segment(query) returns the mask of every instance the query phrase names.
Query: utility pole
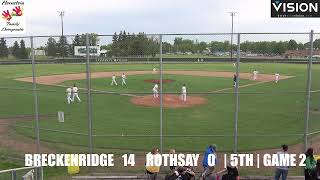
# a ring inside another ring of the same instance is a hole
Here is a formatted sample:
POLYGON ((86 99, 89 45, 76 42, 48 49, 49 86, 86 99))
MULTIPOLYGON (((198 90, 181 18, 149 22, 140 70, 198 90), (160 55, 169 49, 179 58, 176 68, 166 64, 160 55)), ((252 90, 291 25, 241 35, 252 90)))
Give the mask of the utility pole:
POLYGON ((230 49, 231 62, 233 62, 233 51, 232 47, 233 43, 233 35, 234 27, 234 23, 233 19, 234 21, 234 16, 235 16, 237 12, 229 12, 229 13, 231 16, 232 21, 231 26, 231 51, 230 49))

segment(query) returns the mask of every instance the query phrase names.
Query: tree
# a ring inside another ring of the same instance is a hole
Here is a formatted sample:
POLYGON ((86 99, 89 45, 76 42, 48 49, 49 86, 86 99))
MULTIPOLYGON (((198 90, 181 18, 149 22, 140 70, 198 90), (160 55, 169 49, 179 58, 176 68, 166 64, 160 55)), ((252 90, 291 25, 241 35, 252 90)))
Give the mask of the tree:
POLYGON ((99 38, 97 34, 95 33, 90 33, 89 36, 89 45, 92 46, 97 46, 99 43, 99 38))
POLYGON ((57 43, 58 51, 59 55, 63 57, 68 56, 70 52, 69 49, 70 51, 69 46, 67 40, 65 36, 61 36, 59 39, 58 45, 57 43))
POLYGON ((313 45, 315 49, 320 49, 320 39, 316 39, 314 42, 314 45, 313 45))
POLYGON ((163 53, 172 53, 172 45, 171 44, 167 42, 163 42, 162 45, 162 49, 163 53))
POLYGON ((297 47, 299 49, 297 50, 301 50, 305 49, 304 46, 304 44, 303 43, 299 43, 297 47))
POLYGON ((212 41, 211 43, 210 41, 209 48, 211 52, 226 52, 230 51, 230 45, 229 41, 219 42, 221 41, 212 41))
POLYGON ((74 55, 74 47, 77 46, 81 46, 82 45, 81 42, 81 36, 80 38, 79 34, 76 34, 73 40, 72 39, 72 43, 69 47, 69 49, 70 55, 74 55))
POLYGON ((275 47, 276 51, 275 53, 279 55, 282 55, 287 49, 287 43, 286 43, 282 41, 278 42, 277 42, 275 47))
POLYGON ((46 49, 45 47, 48 56, 56 56, 57 54, 57 44, 55 39, 51 37, 50 38, 49 37, 46 45, 46 49))
POLYGON ((119 37, 116 32, 115 32, 112 38, 112 55, 117 56, 119 56, 119 50, 118 41, 119 37))
POLYGON ((298 43, 294 40, 291 39, 288 43, 288 50, 296 50, 298 47, 298 43))
POLYGON ((197 52, 203 53, 207 48, 207 46, 208 46, 206 42, 199 42, 201 43, 197 44, 197 52))
POLYGON ((7 58, 8 56, 8 52, 9 54, 8 49, 8 48, 6 44, 6 40, 3 38, 1 38, 0 41, 0 58, 7 58))
POLYGON ((73 44, 72 42, 73 46, 80 46, 84 44, 81 44, 81 39, 79 35, 80 34, 76 34, 76 35, 73 40, 73 44))
MULTIPOLYGON (((89 44, 90 46, 94 46, 98 45, 99 41, 99 38, 97 34, 95 33, 91 33, 87 36, 89 36, 89 44)), ((85 46, 86 44, 86 34, 81 34, 80 37, 80 44, 81 46, 85 46)))
POLYGON ((19 49, 20 49, 19 45, 17 41, 15 41, 13 46, 12 49, 11 53, 14 57, 18 58, 19 56, 19 49))
POLYGON ((28 52, 25 45, 25 41, 22 39, 20 42, 20 48, 18 52, 18 57, 21 59, 27 59, 28 57, 28 52))

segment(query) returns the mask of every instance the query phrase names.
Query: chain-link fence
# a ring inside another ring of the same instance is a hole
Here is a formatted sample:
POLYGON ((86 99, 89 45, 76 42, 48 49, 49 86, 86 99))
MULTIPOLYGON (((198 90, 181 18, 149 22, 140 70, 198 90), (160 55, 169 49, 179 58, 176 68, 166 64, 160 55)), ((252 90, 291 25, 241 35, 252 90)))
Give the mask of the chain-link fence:
MULTIPOLYGON (((268 151, 283 144, 292 144, 292 151, 301 153, 310 145, 319 147, 319 84, 317 78, 320 72, 318 61, 320 56, 319 33, 248 33, 232 34, 228 33, 212 34, 152 34, 119 32, 119 34, 109 35, 86 34, 66 36, 7 37, 2 39, 0 44, 1 66, 1 108, 0 121, 1 151, 9 156, 23 158, 23 153, 87 153, 112 152, 118 155, 135 152, 138 157, 137 171, 144 169, 143 155, 154 147, 158 147, 163 153, 175 148, 179 152, 202 152, 208 144, 217 144, 219 151, 227 152, 268 151), (58 119, 57 112, 63 112, 63 121, 58 119)), ((114 168, 114 172, 125 170, 119 166, 114 168)))
POLYGON ((26 167, 22 168, 17 168, 4 170, 0 171, 0 175, 1 179, 16 180, 20 179, 25 180, 41 180, 43 179, 43 175, 42 168, 40 167, 26 167))

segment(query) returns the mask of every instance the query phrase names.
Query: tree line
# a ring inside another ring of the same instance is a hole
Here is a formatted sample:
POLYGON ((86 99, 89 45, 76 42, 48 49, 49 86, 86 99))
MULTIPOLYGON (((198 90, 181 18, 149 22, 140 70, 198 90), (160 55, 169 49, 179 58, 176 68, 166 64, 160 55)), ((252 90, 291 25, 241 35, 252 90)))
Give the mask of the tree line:
MULTIPOLYGON (((228 41, 212 41, 208 43, 206 42, 199 42, 190 40, 188 39, 176 38, 172 44, 165 42, 163 44, 163 49, 164 53, 175 53, 180 52, 184 53, 188 52, 195 53, 204 53, 223 52, 227 52, 232 50, 235 51, 237 50, 237 45, 232 44, 228 41)), ((242 52, 253 53, 265 54, 274 55, 280 55, 284 54, 288 50, 301 50, 310 48, 310 43, 298 43, 294 40, 290 39, 292 40, 286 41, 258 41, 260 42, 247 41, 240 43, 240 47, 242 52)), ((314 48, 320 49, 320 39, 316 39, 314 42, 314 48)))
MULTIPOLYGON (((86 35, 84 34, 80 34, 82 35, 76 34, 72 40, 71 44, 70 44, 65 36, 61 36, 57 42, 53 37, 49 37, 45 46, 40 48, 46 51, 46 55, 49 56, 58 57, 56 56, 63 57, 73 56, 74 54, 74 46, 85 46, 86 44, 86 35)), ((98 44, 99 40, 98 36, 94 33, 90 33, 89 36, 89 45, 91 46, 95 46, 98 44)))
POLYGON ((147 36, 145 33, 141 32, 137 33, 139 34, 131 33, 133 34, 128 33, 125 31, 121 31, 117 35, 116 31, 112 37, 112 43, 104 46, 101 46, 101 49, 104 49, 108 51, 106 56, 115 56, 119 57, 134 56, 139 56, 141 57, 146 56, 150 56, 155 57, 158 53, 160 49, 159 46, 160 46, 159 39, 153 36, 147 36))
MULTIPOLYGON (((108 56, 119 56, 150 55, 154 56, 159 53, 159 39, 152 36, 146 36, 143 32, 136 35, 120 31, 119 36, 115 33, 111 43, 100 48, 108 50, 108 56)), ((228 41, 214 41, 208 42, 202 41, 200 42, 189 39, 184 39, 180 37, 176 37, 173 41, 173 43, 165 42, 162 43, 162 49, 163 53, 193 53, 191 54, 198 53, 204 54, 205 53, 223 52, 236 51, 237 49, 237 44, 232 44, 228 41)), ((251 53, 274 55, 282 55, 288 50, 301 50, 310 48, 310 43, 299 43, 292 39, 288 41, 257 41, 259 42, 247 41, 243 42, 240 44, 242 52, 251 53)), ((320 39, 316 39, 314 42, 314 49, 320 49, 320 39)))
POLYGON ((28 59, 30 50, 26 48, 25 42, 22 38, 22 40, 20 40, 20 45, 16 40, 13 45, 13 46, 8 48, 7 45, 6 40, 3 38, 1 38, 0 41, 0 57, 1 59, 5 59, 8 58, 9 55, 11 55, 17 59, 28 59))
MULTIPOLYGON (((135 34, 134 33, 130 34, 125 31, 120 31, 119 35, 115 32, 110 43, 106 45, 103 45, 99 48, 107 50, 107 56, 125 57, 128 56, 141 56, 139 57, 150 56, 155 57, 160 52, 160 41, 158 36, 149 36, 142 32, 135 34)), ((217 52, 229 52, 231 49, 235 51, 237 50, 237 45, 233 44, 231 45, 229 41, 213 41, 209 42, 201 41, 200 42, 189 39, 184 39, 181 37, 177 37, 171 42, 163 42, 162 47, 163 53, 190 53, 194 54, 196 53, 205 54, 217 52)), ((308 49, 311 43, 299 43, 292 39, 288 41, 260 41, 256 42, 250 41, 245 41, 241 43, 241 52, 273 55, 283 55, 288 50, 299 50, 308 49)), ((45 50, 47 56, 58 57, 62 57, 74 56, 74 46, 86 46, 86 34, 77 34, 69 43, 65 36, 59 37, 58 41, 52 37, 48 37, 46 44, 38 49, 45 50)), ((14 42, 13 46, 8 48, 5 38, 0 38, 0 58, 7 58, 10 54, 18 59, 28 59, 30 52, 30 48, 26 48, 24 40, 14 42)), ((89 36, 89 45, 94 46, 98 45, 100 40, 97 34, 91 33, 89 36)), ((314 42, 314 49, 320 49, 320 39, 316 39, 314 42)))

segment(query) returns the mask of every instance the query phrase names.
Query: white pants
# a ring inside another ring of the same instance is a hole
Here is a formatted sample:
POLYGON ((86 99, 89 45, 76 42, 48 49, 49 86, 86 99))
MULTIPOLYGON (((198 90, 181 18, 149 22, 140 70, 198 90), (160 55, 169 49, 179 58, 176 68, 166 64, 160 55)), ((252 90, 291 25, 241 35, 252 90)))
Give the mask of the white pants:
POLYGON ((153 96, 154 98, 158 98, 159 96, 158 95, 158 91, 157 90, 153 90, 153 96))
POLYGON ((278 83, 279 79, 280 78, 276 76, 275 81, 275 83, 278 83))
POLYGON ((122 85, 126 85, 125 79, 122 79, 122 85))
POLYGON ((187 101, 187 93, 186 92, 182 92, 181 96, 181 100, 185 102, 187 101))
POLYGON ((72 100, 73 102, 76 96, 77 99, 79 103, 80 101, 81 103, 81 100, 78 95, 78 93, 73 93, 72 100))
POLYGON ((67 101, 69 105, 71 102, 73 102, 72 98, 71 97, 71 93, 68 93, 67 96, 67 101))
POLYGON ((111 85, 115 84, 116 86, 117 84, 116 80, 112 80, 111 85))
POLYGON ((238 82, 234 81, 233 86, 236 87, 237 83, 238 82))
POLYGON ((253 80, 256 80, 257 79, 257 75, 253 75, 253 80))

